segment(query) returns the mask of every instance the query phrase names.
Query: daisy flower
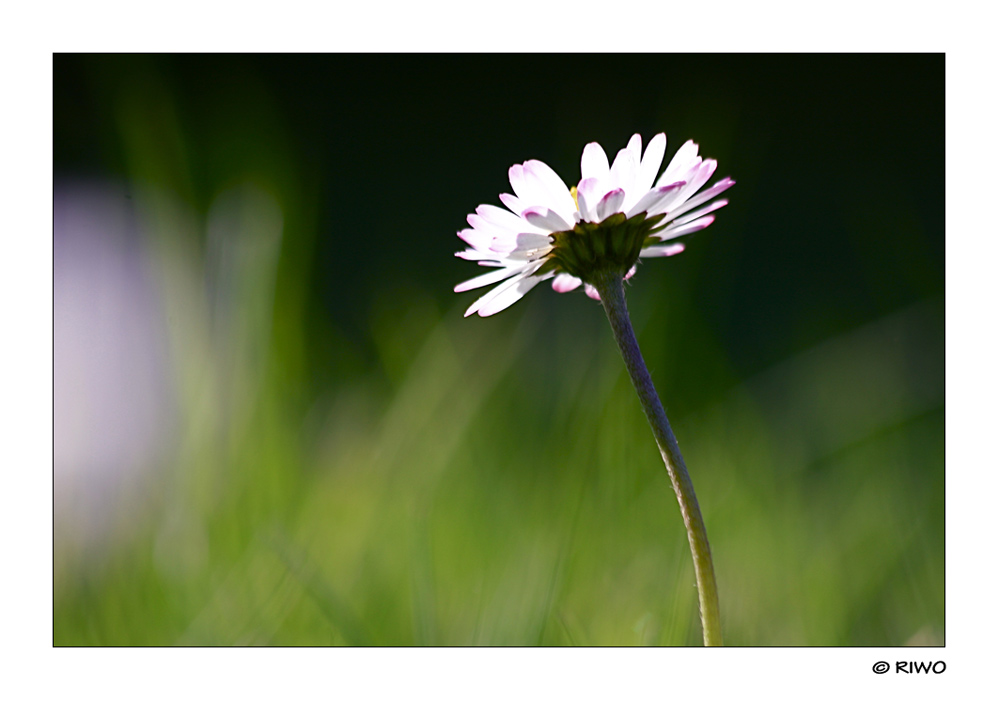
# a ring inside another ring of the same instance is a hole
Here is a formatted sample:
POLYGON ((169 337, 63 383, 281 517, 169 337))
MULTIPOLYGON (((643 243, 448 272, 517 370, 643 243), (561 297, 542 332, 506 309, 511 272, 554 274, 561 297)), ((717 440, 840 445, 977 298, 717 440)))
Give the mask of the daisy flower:
POLYGON ((630 278, 639 258, 671 256, 685 249, 676 239, 708 227, 715 219, 711 213, 729 202, 715 198, 735 183, 726 177, 699 193, 717 168, 717 161, 699 157, 697 144, 687 140, 657 179, 666 149, 666 135, 661 133, 652 138, 643 154, 641 137, 636 133, 610 164, 602 146, 592 142, 583 149, 580 181, 571 188, 546 164, 535 159, 511 166, 508 177, 514 193, 498 196, 507 209, 484 203, 466 218, 470 226, 457 234, 469 247, 455 256, 496 269, 455 286, 455 293, 500 283, 473 303, 464 315, 490 316, 512 305, 541 281, 551 279, 556 292, 568 292, 582 285, 589 297, 600 299, 592 281, 601 272, 615 272, 630 278))
POLYGON ((570 189, 548 165, 534 159, 511 167, 508 175, 515 195, 501 194, 500 199, 507 209, 484 204, 466 218, 470 226, 457 234, 470 247, 455 255, 495 269, 455 286, 455 292, 497 285, 469 307, 465 315, 491 316, 513 304, 541 281, 551 279, 554 290, 565 293, 582 285, 588 295, 600 301, 662 456, 683 517, 692 554, 705 645, 722 645, 718 594, 706 529, 684 459, 642 356, 627 310, 623 281, 635 273, 638 258, 672 256, 685 248, 676 239, 709 226, 714 220, 713 212, 728 203, 717 196, 735 183, 727 176, 700 193, 718 165, 713 159, 702 159, 694 142, 686 141, 657 179, 666 148, 666 135, 659 133, 650 141, 643 155, 641 137, 636 133, 610 164, 604 150, 595 142, 583 148, 580 181, 570 189))

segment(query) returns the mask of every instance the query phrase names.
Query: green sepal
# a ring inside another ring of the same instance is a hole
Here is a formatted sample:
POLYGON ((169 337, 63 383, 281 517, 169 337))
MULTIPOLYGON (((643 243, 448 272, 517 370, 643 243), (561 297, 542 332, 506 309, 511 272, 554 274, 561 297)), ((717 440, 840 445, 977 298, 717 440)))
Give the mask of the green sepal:
POLYGON ((628 218, 622 213, 616 213, 599 223, 579 222, 570 230, 551 234, 555 245, 548 261, 538 272, 567 272, 587 282, 591 281, 596 274, 605 271, 611 271, 623 275, 635 264, 642 249, 647 243, 650 230, 664 218, 664 214, 646 218, 644 213, 628 218))

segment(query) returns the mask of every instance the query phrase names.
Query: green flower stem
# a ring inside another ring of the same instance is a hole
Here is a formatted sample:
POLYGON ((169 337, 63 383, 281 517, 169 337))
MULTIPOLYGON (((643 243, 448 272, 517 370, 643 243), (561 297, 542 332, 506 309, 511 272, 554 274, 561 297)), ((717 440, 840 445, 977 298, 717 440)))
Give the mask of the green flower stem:
POLYGON ((608 271, 591 276, 590 282, 597 290, 633 384, 639 396, 643 410, 650 424, 677 497, 687 532, 693 559, 699 599, 704 642, 706 646, 722 646, 722 641, 717 588, 706 530, 691 480, 665 412, 643 359, 631 324, 625 301, 622 274, 608 271))

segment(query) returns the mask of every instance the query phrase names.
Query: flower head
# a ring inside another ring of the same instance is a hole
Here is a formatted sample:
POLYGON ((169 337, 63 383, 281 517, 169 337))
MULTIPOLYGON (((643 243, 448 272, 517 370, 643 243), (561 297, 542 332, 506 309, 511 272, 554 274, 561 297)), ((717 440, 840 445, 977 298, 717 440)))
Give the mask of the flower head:
POLYGON ((590 143, 583 149, 580 181, 570 189, 548 165, 535 159, 510 167, 509 177, 514 193, 498 196, 507 209, 484 203, 466 218, 470 226, 457 234, 470 247, 455 256, 497 269, 455 286, 456 293, 500 283, 470 306, 465 315, 490 316, 512 305, 542 280, 553 279, 552 286, 558 292, 569 292, 582 284, 590 297, 600 299, 590 281, 593 275, 610 269, 630 278, 639 258, 672 256, 685 248, 674 239, 703 229, 714 221, 713 211, 727 204, 727 200, 714 198, 735 183, 731 178, 724 178, 697 194, 717 168, 716 160, 698 157, 698 146, 690 140, 679 149, 662 174, 656 177, 664 157, 667 137, 660 132, 648 143, 643 156, 641 137, 636 133, 610 164, 600 144, 590 143))

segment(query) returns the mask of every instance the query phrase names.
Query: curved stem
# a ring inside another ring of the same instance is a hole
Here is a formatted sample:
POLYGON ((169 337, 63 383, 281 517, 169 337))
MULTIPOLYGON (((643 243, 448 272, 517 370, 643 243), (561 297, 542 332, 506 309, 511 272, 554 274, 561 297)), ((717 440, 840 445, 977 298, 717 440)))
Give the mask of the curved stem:
POLYGON ((693 559, 699 598, 704 644, 708 646, 722 645, 717 588, 706 530, 693 487, 675 437, 641 354, 630 320, 625 301, 622 275, 608 272, 596 276, 590 281, 598 291, 617 343, 658 445, 678 501, 687 532, 693 559))

